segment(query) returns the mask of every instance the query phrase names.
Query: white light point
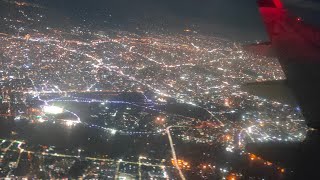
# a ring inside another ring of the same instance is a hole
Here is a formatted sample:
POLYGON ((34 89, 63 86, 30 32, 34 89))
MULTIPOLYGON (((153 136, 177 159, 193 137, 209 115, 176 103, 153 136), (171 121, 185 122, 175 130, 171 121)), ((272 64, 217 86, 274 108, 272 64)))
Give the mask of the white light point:
POLYGON ((117 131, 118 130, 112 129, 111 128, 110 133, 113 135, 115 135, 117 131))

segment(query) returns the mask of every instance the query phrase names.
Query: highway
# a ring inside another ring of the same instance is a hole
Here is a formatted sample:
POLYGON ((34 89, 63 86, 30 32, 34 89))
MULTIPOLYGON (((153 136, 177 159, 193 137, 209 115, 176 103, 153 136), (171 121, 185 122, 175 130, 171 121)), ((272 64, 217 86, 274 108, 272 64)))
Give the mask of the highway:
POLYGON ((170 128, 175 127, 183 127, 181 126, 170 126, 166 128, 166 133, 167 133, 170 145, 172 154, 172 157, 175 163, 175 166, 179 172, 179 175, 182 180, 185 180, 185 177, 182 172, 179 166, 178 167, 178 163, 176 153, 175 151, 173 142, 170 131, 170 128))

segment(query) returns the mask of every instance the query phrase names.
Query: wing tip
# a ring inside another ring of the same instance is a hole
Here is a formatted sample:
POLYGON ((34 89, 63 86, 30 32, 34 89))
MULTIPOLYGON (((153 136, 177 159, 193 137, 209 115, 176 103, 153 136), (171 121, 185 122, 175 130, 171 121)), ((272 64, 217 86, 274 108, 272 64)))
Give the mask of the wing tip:
POLYGON ((283 8, 282 4, 280 0, 258 0, 257 2, 259 7, 263 7, 276 8, 283 8))

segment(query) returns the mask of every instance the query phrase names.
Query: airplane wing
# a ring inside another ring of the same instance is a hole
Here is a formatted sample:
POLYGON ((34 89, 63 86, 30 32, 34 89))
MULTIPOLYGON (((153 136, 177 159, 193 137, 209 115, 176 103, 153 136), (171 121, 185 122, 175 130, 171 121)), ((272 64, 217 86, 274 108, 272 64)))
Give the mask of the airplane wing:
MULTIPOLYGON (((294 97, 300 107, 305 118, 308 126, 312 128, 319 129, 320 127, 320 112, 319 108, 320 96, 320 29, 304 23, 303 18, 294 16, 286 9, 285 9, 280 0, 258 0, 259 11, 261 16, 270 40, 270 42, 246 46, 245 49, 261 55, 269 55, 277 57, 286 76, 286 83, 282 83, 284 87, 280 88, 283 89, 289 88, 291 90, 294 97)), ((279 87, 280 82, 274 82, 274 86, 279 87)), ((269 87, 272 87, 272 82, 268 82, 269 87)), ((289 95, 291 97, 290 93, 284 93, 289 95)))
POLYGON ((247 83, 243 85, 242 84, 242 89, 246 91, 251 94, 267 99, 290 105, 296 108, 297 104, 297 103, 293 95, 291 90, 288 88, 286 80, 279 80, 275 81, 271 81, 257 82, 247 83))
MULTIPOLYGON (((306 140, 302 142, 293 143, 253 143, 246 146, 247 151, 258 155, 266 159, 280 164, 294 171, 292 178, 289 176, 290 179, 308 179, 312 177, 320 178, 316 164, 318 164, 320 160, 320 104, 320 29, 311 25, 306 24, 301 17, 295 16, 289 12, 279 0, 258 0, 259 11, 269 37, 270 42, 248 46, 244 48, 250 50, 261 55, 271 55, 277 57, 286 76, 286 80, 282 81, 264 82, 258 87, 264 87, 280 91, 285 90, 277 97, 285 96, 287 90, 291 91, 294 98, 299 106, 305 118, 307 124, 312 130, 308 132, 306 140)), ((248 88, 251 86, 258 86, 258 83, 244 85, 248 88)), ((257 92, 250 91, 256 94, 266 93, 261 91, 257 92)))

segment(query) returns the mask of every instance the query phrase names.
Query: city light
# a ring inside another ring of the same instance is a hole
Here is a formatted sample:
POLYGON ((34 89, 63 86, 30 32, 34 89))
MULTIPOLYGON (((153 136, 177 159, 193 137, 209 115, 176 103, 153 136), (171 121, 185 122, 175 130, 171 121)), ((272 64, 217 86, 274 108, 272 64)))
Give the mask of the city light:
MULTIPOLYGON (((259 164, 259 168, 274 170, 275 174, 285 175, 286 170, 253 154, 248 154, 245 148, 248 143, 275 142, 298 142, 304 140, 308 129, 298 108, 271 100, 252 95, 241 87, 248 82, 282 80, 285 76, 276 58, 259 57, 244 51, 242 44, 218 35, 202 33, 201 24, 189 22, 182 27, 175 27, 173 32, 167 29, 163 25, 156 27, 158 18, 129 18, 134 28, 123 28, 128 26, 108 24, 116 21, 109 8, 103 8, 94 15, 95 19, 91 20, 81 11, 78 21, 60 13, 58 16, 67 20, 58 26, 50 21, 52 14, 50 8, 43 10, 40 6, 29 3, 1 0, 0 11, 4 3, 12 3, 13 8, 8 8, 0 19, 3 26, 0 38, 0 118, 4 118, 6 122, 14 118, 15 126, 8 139, 0 141, 0 159, 5 165, 23 163, 18 166, 31 169, 30 178, 38 177, 33 175, 41 168, 46 177, 52 179, 64 178, 75 167, 82 167, 84 161, 82 178, 91 179, 119 179, 120 177, 138 179, 187 179, 191 173, 196 179, 214 179, 218 177, 230 180, 243 179, 239 169, 247 168, 250 173, 252 165, 259 164), (46 146, 35 143, 28 138, 37 135, 46 146), (235 157, 234 162, 241 160, 241 167, 236 167, 238 163, 231 163, 225 156, 235 157), (16 138, 27 139, 25 143, 17 145, 16 138), (55 142, 67 145, 64 149, 55 142), (105 20, 100 26, 98 22, 100 18, 105 20), (24 154, 16 156, 17 151, 24 154)), ((12 177, 18 169, 3 167, 0 173, 5 177, 12 177)))
POLYGON ((38 119, 38 122, 42 123, 46 121, 41 117, 38 119))
MULTIPOLYGON (((190 167, 191 167, 189 162, 179 159, 177 161, 177 165, 182 169, 190 169, 190 167)), ((175 161, 172 159, 171 161, 174 166, 176 166, 175 161)))
POLYGON ((67 126, 70 127, 75 125, 76 124, 78 123, 74 121, 67 120, 66 123, 67 126))
POLYGON ((115 129, 111 129, 110 132, 113 136, 114 135, 117 133, 117 130, 115 129))
POLYGON ((59 114, 63 113, 64 110, 62 110, 64 109, 56 106, 44 106, 43 108, 43 112, 49 114, 59 114))

